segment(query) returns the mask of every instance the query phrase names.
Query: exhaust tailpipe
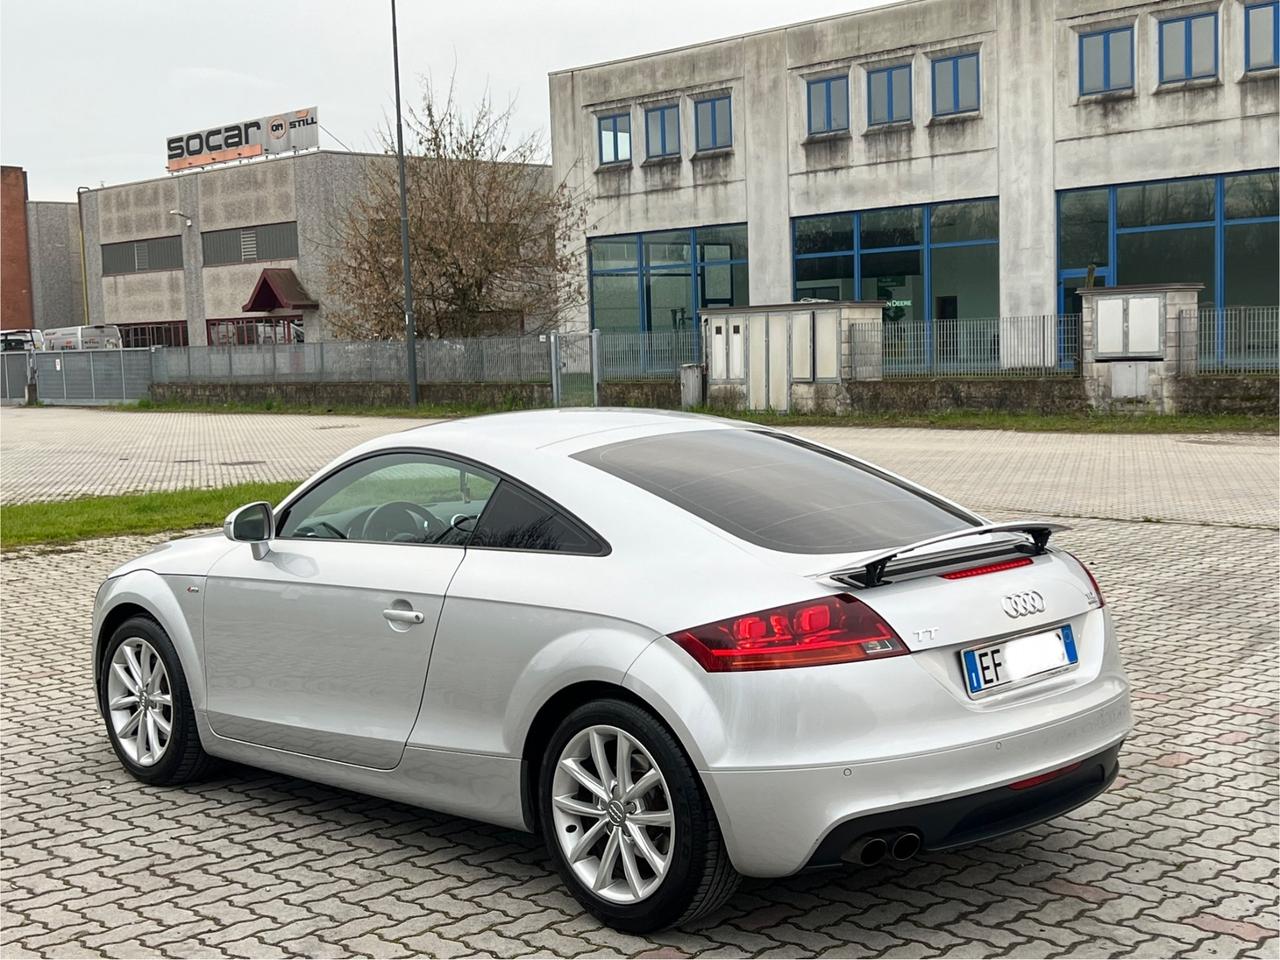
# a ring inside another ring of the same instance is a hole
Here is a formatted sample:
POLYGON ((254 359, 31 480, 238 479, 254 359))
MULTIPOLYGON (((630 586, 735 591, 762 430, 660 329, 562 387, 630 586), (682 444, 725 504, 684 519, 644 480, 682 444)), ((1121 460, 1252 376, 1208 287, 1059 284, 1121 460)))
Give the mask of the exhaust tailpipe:
POLYGON ((872 834, 861 838, 853 843, 842 859, 864 866, 870 867, 882 861, 889 851, 888 844, 884 837, 872 834))
POLYGON ((890 848, 890 852, 894 860, 905 861, 915 856, 921 848, 921 835, 913 831, 908 831, 895 838, 890 848))

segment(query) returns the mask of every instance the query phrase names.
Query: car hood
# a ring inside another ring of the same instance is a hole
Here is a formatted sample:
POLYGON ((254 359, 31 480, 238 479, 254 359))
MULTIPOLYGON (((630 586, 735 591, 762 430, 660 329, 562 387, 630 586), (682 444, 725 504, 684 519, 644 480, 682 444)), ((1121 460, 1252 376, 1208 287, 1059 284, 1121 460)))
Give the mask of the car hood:
POLYGON ((110 573, 109 577, 116 577, 139 570, 148 570, 159 574, 174 575, 205 576, 215 561, 238 545, 225 538, 220 530, 183 538, 160 544, 140 556, 121 565, 110 573))

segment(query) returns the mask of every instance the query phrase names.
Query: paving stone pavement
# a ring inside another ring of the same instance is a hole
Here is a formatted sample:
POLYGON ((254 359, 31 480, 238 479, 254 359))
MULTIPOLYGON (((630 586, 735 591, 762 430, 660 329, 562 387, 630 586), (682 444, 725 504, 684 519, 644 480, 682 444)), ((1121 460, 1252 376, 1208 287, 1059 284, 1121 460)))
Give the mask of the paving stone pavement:
MULTIPOLYGON (((1136 729, 1123 750, 1121 780, 1104 796, 1052 823, 965 850, 868 869, 803 875, 781 881, 748 881, 724 909, 686 929, 644 938, 616 934, 586 916, 560 886, 537 839, 525 835, 240 766, 194 788, 151 788, 131 780, 116 762, 92 705, 86 636, 94 588, 108 569, 162 537, 100 540, 68 548, 5 554, 0 579, 0 732, 0 956, 458 956, 462 955, 1199 957, 1280 955, 1278 876, 1277 583, 1280 555, 1272 521, 1275 462, 1256 470, 1264 485, 1196 493, 1181 474, 1161 487, 1160 506, 1180 524, 1080 518, 1060 541, 1094 567, 1112 609, 1134 689, 1136 729), (1196 524, 1197 496, 1226 498, 1248 527, 1196 524)), ((1024 498, 1017 510, 1044 513, 1068 501, 1043 493, 1048 480, 1007 469, 1004 486, 968 501, 1003 520, 999 497, 1024 498)), ((958 497, 973 463, 939 454, 930 483, 958 497)), ((1077 512, 1098 517, 1125 497, 1107 492, 1113 470, 1077 512)), ((956 435, 902 441, 923 463, 956 435)), ((1167 468, 1177 472, 1185 462, 1169 453, 1167 468)), ((1192 455, 1186 469, 1207 468, 1192 455)))
MULTIPOLYGON (((1115 435, 912 429, 821 427, 794 431, 890 468, 977 509, 1078 516, 1266 526, 1280 526, 1280 443, 1274 435, 1115 435)), ((136 412, 66 408, 2 408, 0 421, 0 503, 157 489, 220 486, 238 482, 300 480, 361 441, 431 421, 341 416, 136 412)))

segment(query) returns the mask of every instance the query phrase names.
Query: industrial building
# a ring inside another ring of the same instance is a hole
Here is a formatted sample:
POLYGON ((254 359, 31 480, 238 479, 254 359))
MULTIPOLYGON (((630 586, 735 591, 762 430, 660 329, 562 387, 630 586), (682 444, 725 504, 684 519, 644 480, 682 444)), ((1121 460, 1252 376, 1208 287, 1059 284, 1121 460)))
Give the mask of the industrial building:
POLYGON ((83 269, 77 206, 74 202, 33 201, 28 198, 26 174, 22 167, 5 165, 0 172, 0 329, 42 329, 83 323, 84 312, 83 269))
POLYGON ((886 301, 884 319, 933 324, 956 319, 1079 313, 1079 288, 1189 280, 1203 284, 1199 303, 1219 307, 1279 304, 1277 4, 1274 0, 1173 0, 1139 3, 1098 0, 908 0, 876 8, 550 75, 554 177, 570 181, 589 201, 586 267, 590 297, 572 323, 580 329, 659 330, 694 328, 703 308, 814 299, 886 301))

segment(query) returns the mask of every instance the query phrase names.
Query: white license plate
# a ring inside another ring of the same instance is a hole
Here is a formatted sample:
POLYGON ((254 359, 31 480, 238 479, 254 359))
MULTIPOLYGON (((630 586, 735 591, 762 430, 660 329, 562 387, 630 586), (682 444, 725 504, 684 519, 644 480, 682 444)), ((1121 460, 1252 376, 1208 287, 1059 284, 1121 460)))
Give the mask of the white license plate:
POLYGON ((1078 663, 1078 656, 1071 626, 1067 624, 1054 631, 1024 636, 985 646, 966 649, 961 654, 963 669, 970 698, 983 695, 995 689, 1040 675, 1057 671, 1078 663))

